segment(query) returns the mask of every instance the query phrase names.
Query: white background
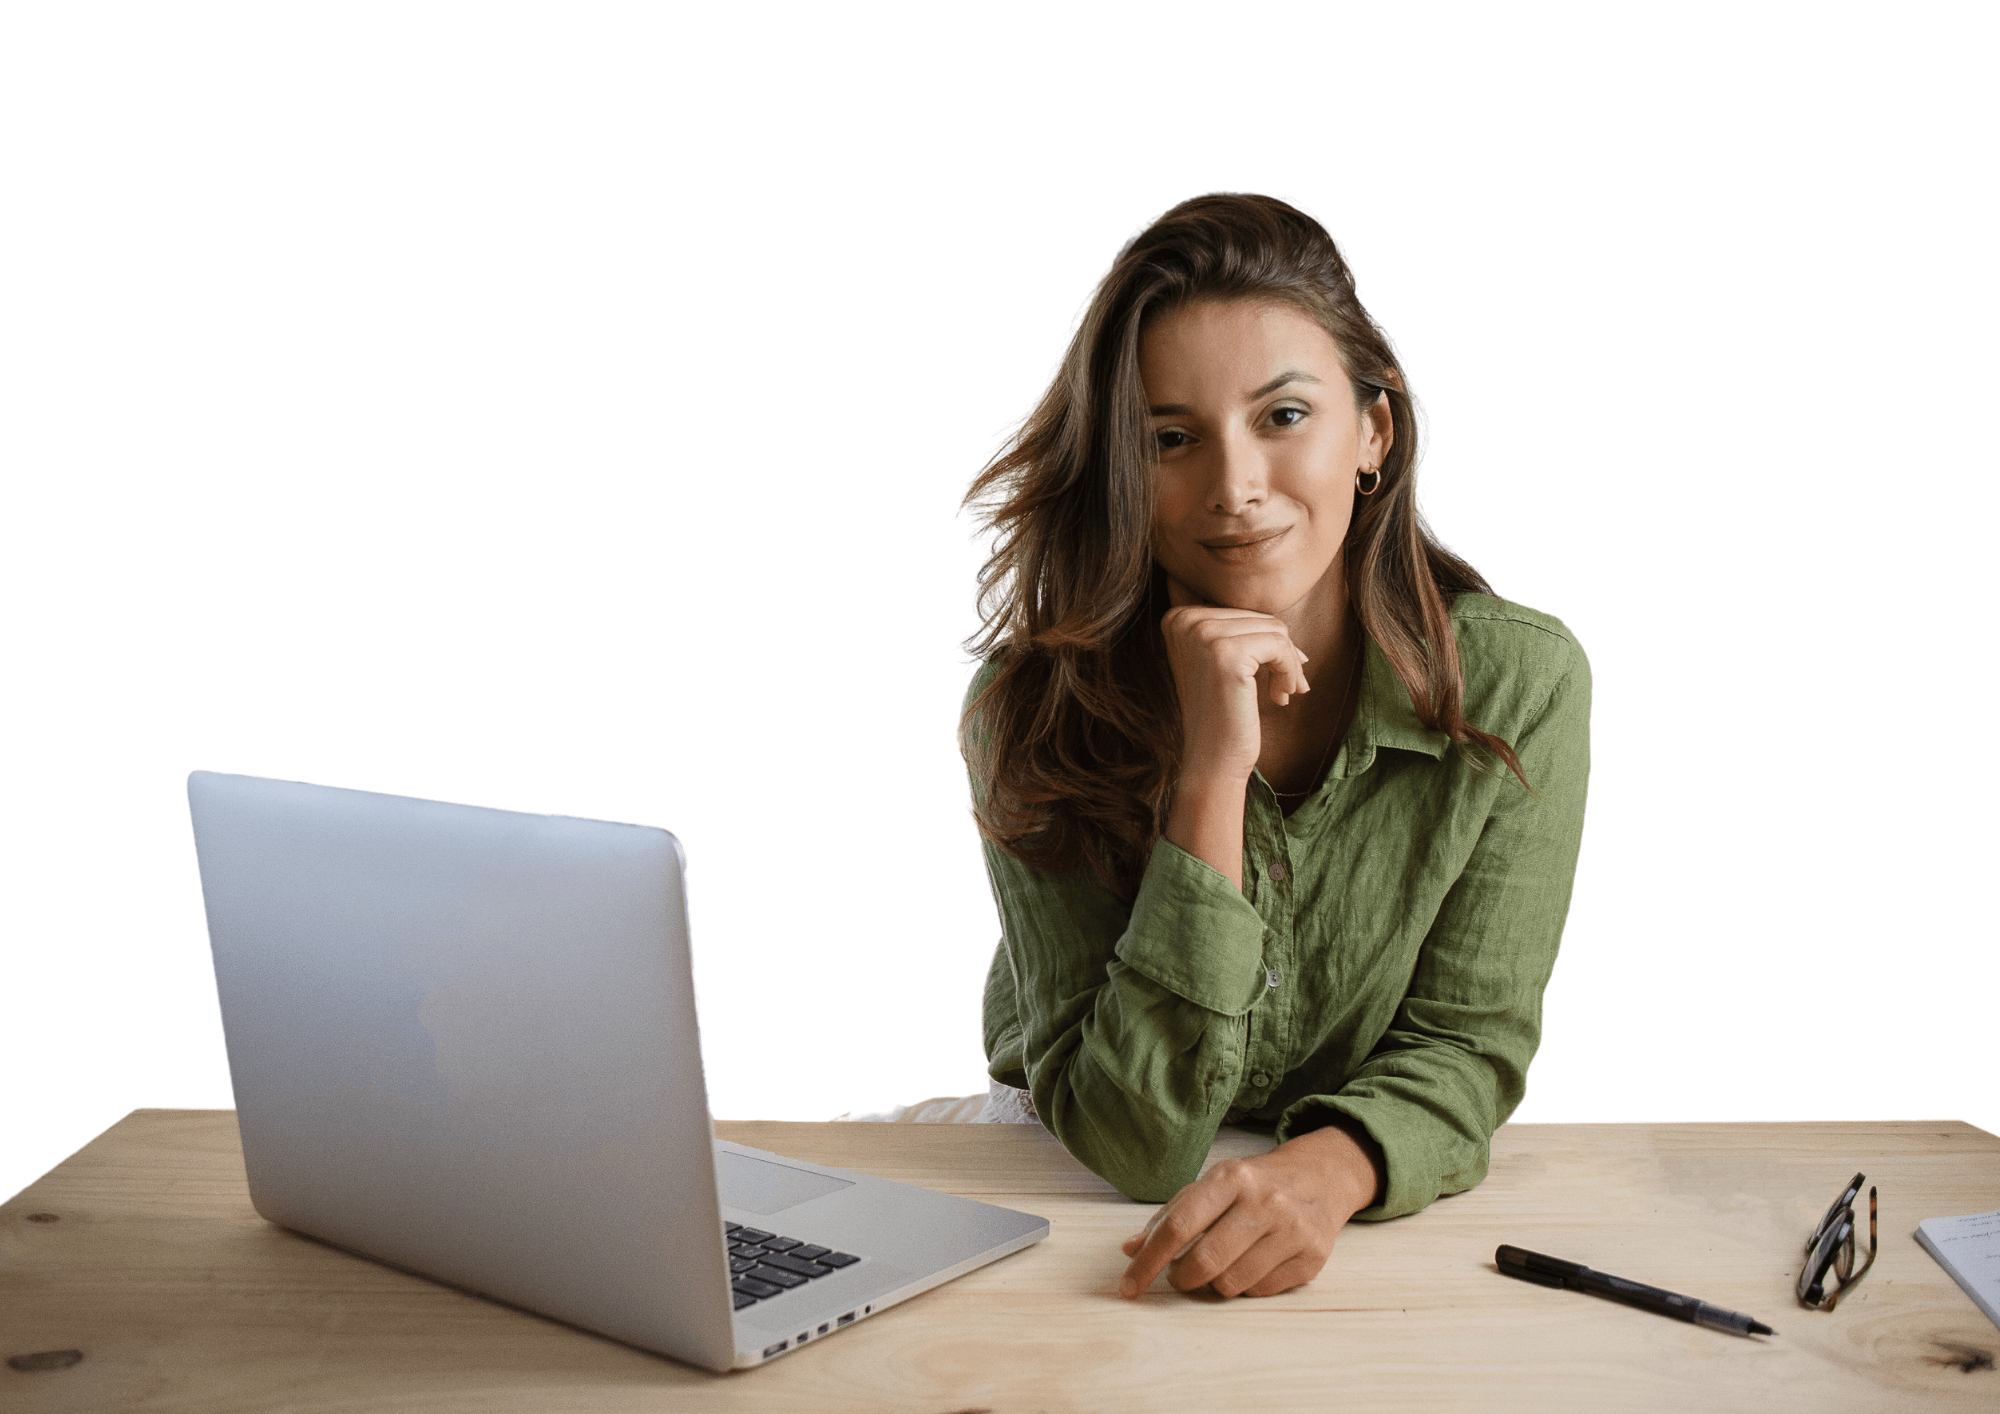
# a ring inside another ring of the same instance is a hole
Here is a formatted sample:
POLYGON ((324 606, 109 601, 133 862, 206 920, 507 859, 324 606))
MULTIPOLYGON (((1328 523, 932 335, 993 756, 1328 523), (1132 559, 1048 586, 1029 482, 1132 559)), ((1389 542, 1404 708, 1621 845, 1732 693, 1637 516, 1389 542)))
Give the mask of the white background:
POLYGON ((1524 1121, 1960 1118, 2000 1130, 1993 1058, 1991 519, 1995 516, 1992 25, 1984 5, 837 7, 348 4, 10 5, 0 23, 0 419, 6 805, 0 916, 1 1195, 18 1189, 132 1107, 231 1104, 182 784, 196 766, 671 827, 687 844, 713 1109, 721 1116, 810 1119, 984 1087, 976 1005, 996 929, 953 740, 980 547, 958 497, 1040 392, 1116 248, 1174 201, 1212 189, 1271 192, 1318 216, 1345 249, 1428 414, 1427 513, 1503 594, 1565 618, 1593 657, 1595 763, 1583 858, 1524 1121))

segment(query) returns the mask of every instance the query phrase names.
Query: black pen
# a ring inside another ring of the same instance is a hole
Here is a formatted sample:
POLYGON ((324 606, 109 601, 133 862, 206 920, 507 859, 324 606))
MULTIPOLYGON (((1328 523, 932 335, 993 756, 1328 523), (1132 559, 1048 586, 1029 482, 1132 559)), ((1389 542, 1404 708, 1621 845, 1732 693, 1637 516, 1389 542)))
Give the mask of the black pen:
POLYGON ((1722 1309, 1701 1301, 1602 1273, 1581 1265, 1503 1244, 1496 1250, 1495 1261, 1501 1274, 1551 1287, 1580 1290, 1663 1315, 1739 1335, 1773 1335, 1772 1329, 1742 1314, 1722 1309))

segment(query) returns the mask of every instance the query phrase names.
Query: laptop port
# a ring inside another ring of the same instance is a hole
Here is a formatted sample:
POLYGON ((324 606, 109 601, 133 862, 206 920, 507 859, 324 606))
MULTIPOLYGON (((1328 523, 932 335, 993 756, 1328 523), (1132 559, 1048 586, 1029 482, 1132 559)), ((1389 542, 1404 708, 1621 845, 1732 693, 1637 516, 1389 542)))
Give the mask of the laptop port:
POLYGON ((763 1352, 763 1358, 769 1358, 778 1353, 785 1351, 789 1346, 789 1341, 781 1341, 766 1348, 763 1352))
POLYGON ((809 1337, 809 1332, 801 1332, 796 1338, 796 1343, 801 1344, 805 1343, 809 1337))
POLYGON ((821 1323, 817 1329, 817 1334, 822 1335, 826 1334, 830 1328, 830 1323, 821 1323))
POLYGON ((855 1320, 856 1316, 854 1312, 849 1312, 839 1317, 836 1324, 842 1326, 851 1323, 855 1320))

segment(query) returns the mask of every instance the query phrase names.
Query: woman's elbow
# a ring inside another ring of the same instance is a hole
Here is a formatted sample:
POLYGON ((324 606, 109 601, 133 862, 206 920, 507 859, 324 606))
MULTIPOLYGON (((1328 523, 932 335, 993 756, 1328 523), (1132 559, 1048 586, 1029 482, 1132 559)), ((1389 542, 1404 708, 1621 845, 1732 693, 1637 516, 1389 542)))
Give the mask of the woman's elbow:
POLYGON ((1199 1136, 1188 1123, 1170 1123, 1164 1115, 1138 1116, 1123 1108, 1116 1114, 1095 1114, 1070 1094, 1046 1105, 1038 1099, 1037 1106, 1045 1125, 1078 1161, 1134 1202, 1163 1203, 1197 1177, 1212 1140, 1212 1130, 1199 1136))

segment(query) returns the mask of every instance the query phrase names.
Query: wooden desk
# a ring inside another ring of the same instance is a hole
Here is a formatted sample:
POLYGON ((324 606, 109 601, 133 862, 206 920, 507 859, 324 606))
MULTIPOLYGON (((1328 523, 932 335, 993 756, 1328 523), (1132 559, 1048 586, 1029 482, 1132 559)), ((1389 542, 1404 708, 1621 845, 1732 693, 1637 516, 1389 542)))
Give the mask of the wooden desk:
MULTIPOLYGON (((1115 1298, 1119 1242, 1146 1215, 1075 1163, 1047 1133, 1030 1126, 719 1123, 723 1138, 1022 1208, 1052 1220, 1047 1241, 758 1371, 714 1376, 379 1266, 267 1225, 249 1207, 231 1111, 135 1111, 0 1210, 0 1358, 74 1349, 83 1358, 63 1368, 0 1368, 0 1409, 43 1410, 658 1410, 913 1411, 1228 1410, 1805 1410, 2000 1409, 2000 1335, 1910 1236, 1918 1219, 2000 1208, 2000 1139, 1962 1123, 1506 1126, 1495 1139, 1492 1177, 1480 1188, 1388 1225, 1351 1225, 1317 1281, 1283 1297, 1218 1304, 1159 1289, 1135 1305, 1115 1298), (1595 1299, 1506 1280, 1491 1269, 1492 1249, 1505 1240, 1749 1312, 1777 1329, 1769 1341, 1729 1337, 1595 1299), (1833 1314, 1799 1310, 1791 1292, 1805 1234, 1855 1169, 1882 1188, 1882 1254, 1856 1293, 1833 1314)), ((1217 1151, 1255 1142, 1227 1131, 1217 1151)))

